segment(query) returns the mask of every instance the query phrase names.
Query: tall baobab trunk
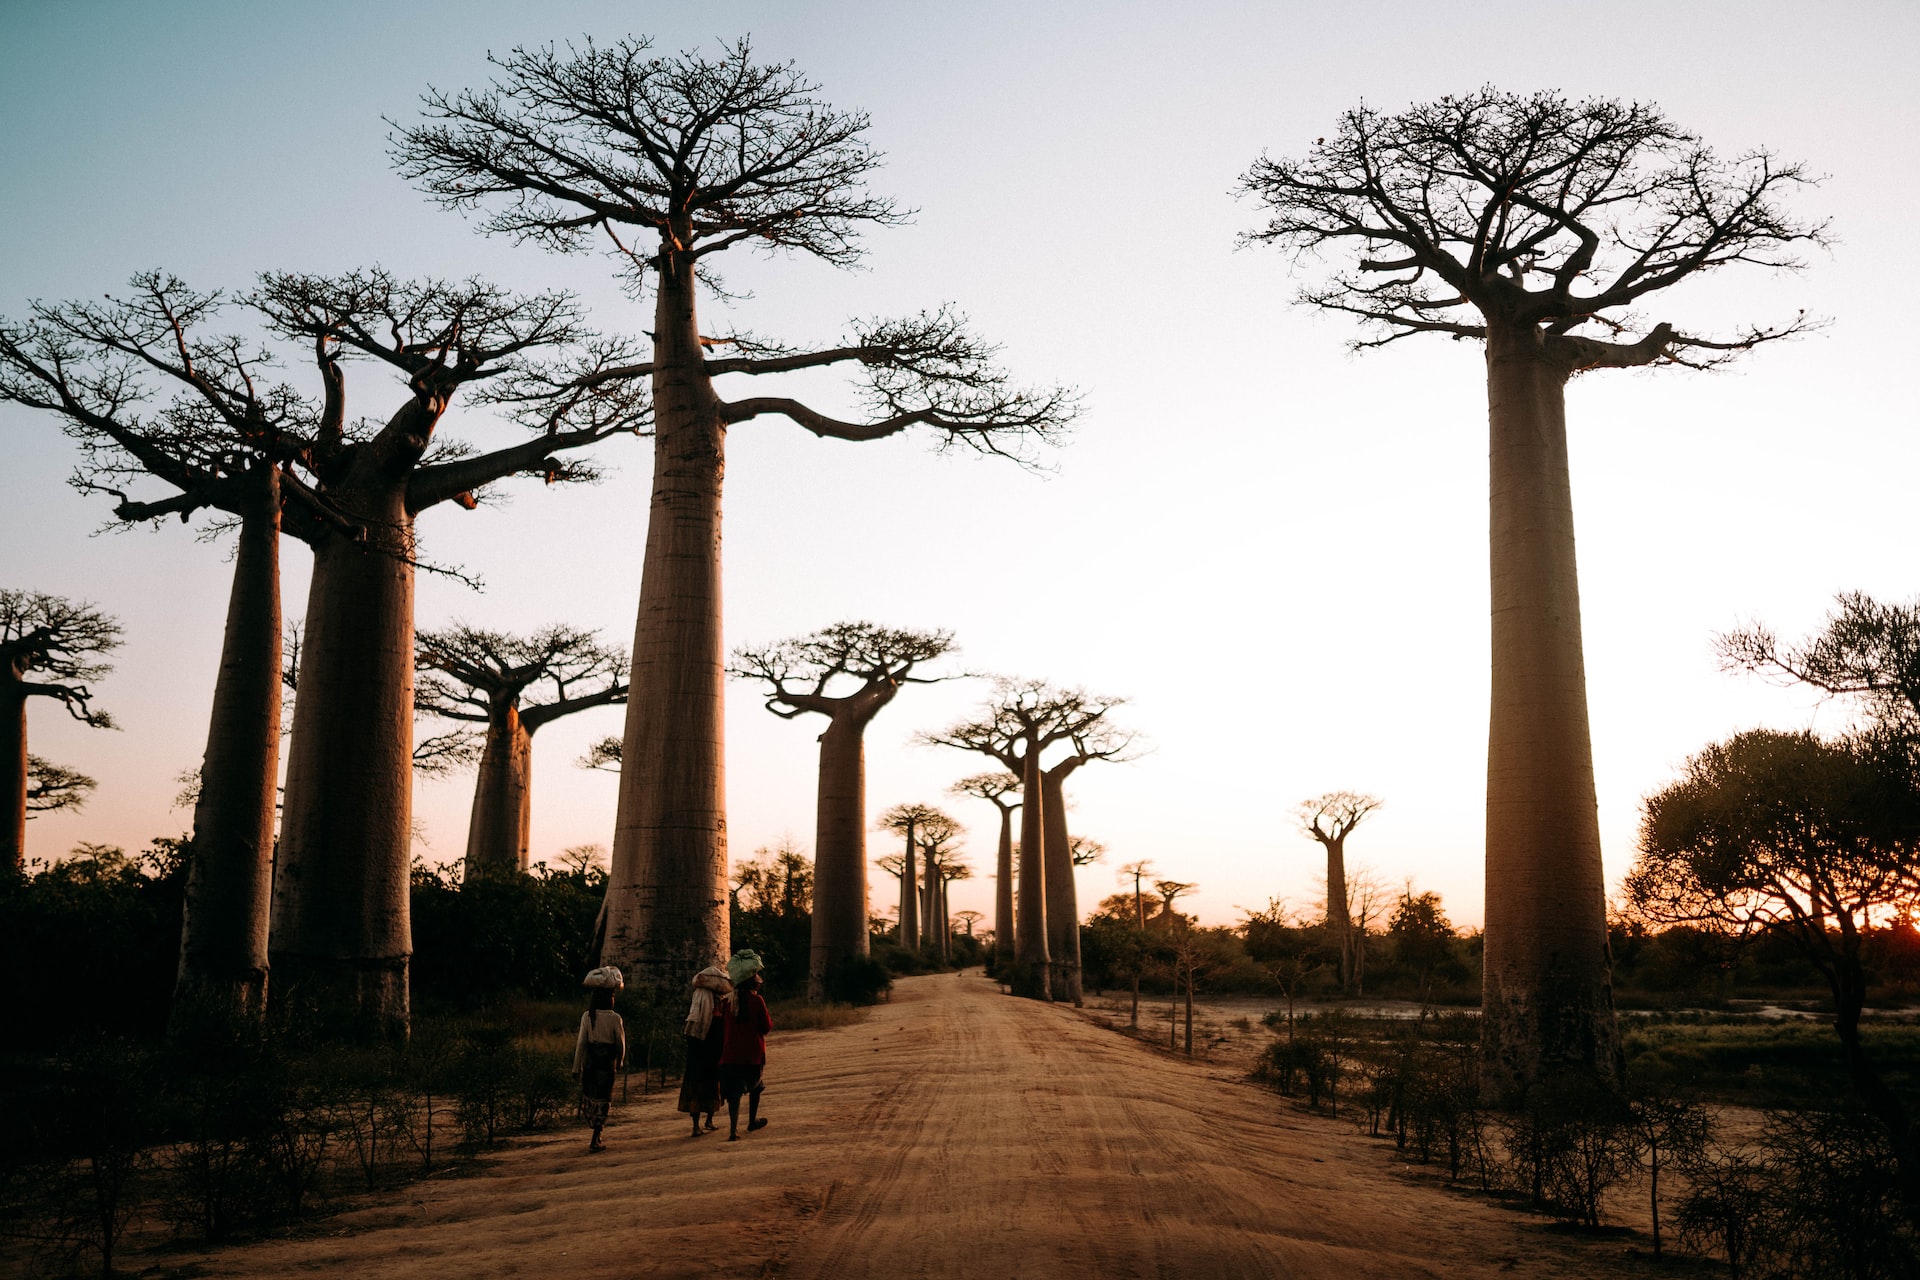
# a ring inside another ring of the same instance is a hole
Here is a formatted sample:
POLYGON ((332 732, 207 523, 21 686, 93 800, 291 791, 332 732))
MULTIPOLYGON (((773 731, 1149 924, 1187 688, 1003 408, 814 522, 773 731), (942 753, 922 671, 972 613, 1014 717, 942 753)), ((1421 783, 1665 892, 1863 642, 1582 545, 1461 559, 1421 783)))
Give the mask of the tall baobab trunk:
POLYGON ((1544 359, 1537 330, 1490 324, 1487 349, 1489 395, 1492 687, 1488 758, 1485 965, 1483 1003, 1483 1089, 1492 1099, 1515 1099, 1535 1084, 1564 1074, 1614 1085, 1623 1075, 1622 1051, 1613 1007, 1595 787, 1589 734, 1564 413, 1565 370, 1544 359))
POLYGON ((814 886, 808 985, 808 999, 817 1002, 826 999, 826 979, 831 968, 847 959, 869 955, 864 758, 864 731, 867 721, 857 716, 835 716, 820 737, 820 759, 817 801, 814 886))
POLYGON ((1083 1001, 1077 895, 1064 800, 1064 781, 1082 761, 1077 757, 1070 757, 1042 774, 1046 909, 1052 995, 1057 1000, 1071 1000, 1077 1008, 1083 1001))
POLYGON ((195 811, 184 903, 181 948, 168 1032, 177 1039, 190 1039, 204 1031, 216 1036, 262 1017, 267 999, 269 926, 282 698, 282 615, 279 562, 280 500, 277 468, 259 466, 259 492, 242 518, 222 648, 195 811))
POLYGON ((921 935, 923 943, 935 941, 936 935, 937 918, 936 889, 938 864, 930 857, 922 860, 921 866, 922 878, 920 882, 917 909, 921 925, 921 935))
POLYGON ((948 898, 949 883, 943 872, 935 877, 935 895, 936 905, 934 916, 937 927, 938 957, 943 964, 950 962, 952 953, 952 937, 948 898))
POLYGON ((1326 884, 1327 888, 1326 925, 1338 948, 1339 977, 1342 993, 1350 996, 1355 994, 1356 970, 1355 940, 1349 905, 1349 893, 1344 862, 1344 834, 1322 840, 1327 860, 1326 884))
POLYGON ((1006 966, 1013 961, 1015 952, 1015 924, 1012 841, 1012 810, 1017 807, 995 803, 1000 812, 1000 830, 996 858, 995 927, 994 950, 996 972, 1004 974, 1006 966))
POLYGON ((1047 927, 1048 905, 1046 898, 1044 871, 1045 832, 1043 819, 1046 807, 1037 745, 1029 742, 1023 765, 1021 854, 1019 860, 1015 966, 1012 985, 1012 994, 1045 1000, 1052 999, 1047 927))
POLYGON ((900 946, 909 951, 918 951, 921 944, 920 913, 920 892, 917 874, 917 850, 914 821, 909 816, 906 829, 901 882, 900 929, 900 946))
POLYGON ((491 707, 470 820, 465 858, 468 877, 500 876, 527 873, 530 863, 531 763, 532 731, 511 698, 495 698, 491 707))
POLYGON ((6 665, 0 663, 0 775, 7 789, 8 816, 0 827, 0 860, 9 871, 19 875, 24 869, 26 809, 29 768, 25 693, 22 687, 22 676, 6 665))
MULTIPOLYGON (((719 403, 704 369, 696 319, 694 265, 691 255, 663 246, 656 278, 654 473, 626 720, 603 955, 643 991, 677 994, 691 975, 729 953, 723 718, 724 658, 721 583, 721 504, 725 434, 719 403)), ((681 245, 692 241, 690 224, 671 228, 681 245)))
MULTIPOLYGON (((403 1036, 408 1028, 411 939, 409 911, 414 651, 413 517, 406 503, 407 473, 372 445, 353 461, 351 473, 328 491, 331 502, 367 529, 363 543, 329 530, 316 541, 291 735, 279 855, 274 877, 270 948, 278 1002, 291 1000, 315 1031, 363 1036, 403 1036)), ((430 413, 417 400, 401 413, 430 413)))

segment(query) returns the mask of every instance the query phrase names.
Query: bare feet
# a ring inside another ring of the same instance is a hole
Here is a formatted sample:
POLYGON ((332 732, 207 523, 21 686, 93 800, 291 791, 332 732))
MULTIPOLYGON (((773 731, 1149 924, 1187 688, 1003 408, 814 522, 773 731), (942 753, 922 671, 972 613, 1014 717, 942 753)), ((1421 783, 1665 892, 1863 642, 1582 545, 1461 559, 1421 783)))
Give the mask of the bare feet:
POLYGON ((739 1141, 739 1135, 736 1131, 735 1133, 730 1133, 727 1140, 730 1142, 739 1141))
POLYGON ((750 1132, 765 1128, 770 1122, 764 1118, 751 1119, 748 1128, 750 1132))

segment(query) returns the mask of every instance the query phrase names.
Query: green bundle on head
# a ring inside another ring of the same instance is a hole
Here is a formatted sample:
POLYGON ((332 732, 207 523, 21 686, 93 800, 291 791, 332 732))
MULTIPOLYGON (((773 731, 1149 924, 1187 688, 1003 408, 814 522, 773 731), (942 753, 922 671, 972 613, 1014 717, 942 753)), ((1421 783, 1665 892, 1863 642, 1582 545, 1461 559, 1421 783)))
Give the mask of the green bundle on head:
POLYGON ((736 985, 741 983, 764 968, 764 962, 753 949, 743 949, 735 954, 727 963, 726 968, 728 979, 736 985))

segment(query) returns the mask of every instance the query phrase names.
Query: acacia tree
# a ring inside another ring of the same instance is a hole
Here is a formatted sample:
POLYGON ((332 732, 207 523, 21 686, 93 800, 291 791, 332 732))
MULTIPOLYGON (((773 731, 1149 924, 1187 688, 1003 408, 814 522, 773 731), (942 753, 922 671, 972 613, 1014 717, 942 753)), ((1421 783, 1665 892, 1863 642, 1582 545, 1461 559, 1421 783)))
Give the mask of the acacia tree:
POLYGON ((36 696, 56 700, 79 722, 95 727, 113 727, 110 715, 93 707, 89 682, 107 674, 112 666, 101 659, 120 644, 119 624, 92 606, 43 593, 0 587, 0 769, 8 788, 8 810, 4 827, 0 827, 0 854, 6 869, 17 875, 24 868, 25 828, 31 763, 27 745, 27 705, 36 696))
POLYGON ((984 799, 993 804, 999 815, 999 834, 996 850, 996 874, 994 922, 994 951, 996 968, 1012 961, 1014 956, 1013 812, 1020 807, 1020 800, 1007 798, 1019 794, 1020 777, 1008 772, 988 772, 970 776, 955 783, 949 788, 951 793, 984 799))
POLYGON ((944 823, 952 827, 952 820, 935 807, 917 803, 902 803, 884 811, 877 824, 879 829, 895 832, 904 838, 904 846, 896 873, 900 879, 899 929, 901 947, 916 952, 921 946, 919 832, 922 826, 931 823, 944 823))
POLYGON ((1492 652, 1487 809, 1487 902, 1483 1022, 1483 1089, 1504 1099, 1563 1073, 1615 1083, 1623 1063, 1613 1008, 1578 597, 1564 411, 1566 381, 1584 370, 1655 365, 1712 366, 1805 328, 1804 318, 1718 340, 1640 318, 1635 310, 1679 283, 1737 263, 1792 269, 1796 245, 1821 241, 1823 226, 1794 220, 1777 201, 1809 177, 1761 150, 1724 160, 1649 104, 1504 93, 1490 87, 1387 115, 1356 107, 1302 159, 1261 158, 1243 177, 1241 188, 1264 204, 1268 223, 1245 238, 1306 254, 1351 247, 1359 261, 1302 294, 1306 304, 1357 317, 1365 327, 1358 349, 1429 333, 1484 343, 1488 377, 1492 652))
POLYGON ((829 970, 843 961, 869 954, 864 738, 864 729, 905 683, 931 683, 939 677, 915 676, 914 670, 953 650, 951 632, 898 630, 852 620, 759 649, 741 648, 734 653, 730 672, 768 684, 767 710, 789 720, 807 712, 824 715, 829 723, 821 734, 816 818, 815 891, 808 983, 809 1000, 825 1001, 829 970))
POLYGON ((1174 904, 1177 899, 1198 890, 1197 884, 1168 880, 1155 881, 1155 889, 1163 904, 1162 914, 1164 933, 1158 948, 1167 960, 1170 976, 1170 1026, 1169 1049, 1177 1048, 1182 969, 1187 969, 1188 1032, 1187 1051, 1191 1054, 1191 1026, 1192 968, 1197 962, 1198 952, 1187 918, 1175 911, 1174 904))
POLYGON ((1124 759, 1132 738, 1107 723, 1105 716, 1126 700, 1053 687, 1038 681, 999 679, 983 715, 921 738, 924 742, 986 753, 1022 779, 1022 850, 1042 850, 1041 858, 1020 858, 1016 916, 1015 961, 1023 970, 1014 984, 1016 994, 1081 1002, 1079 923, 1071 850, 1065 820, 1064 781, 1076 769, 1090 761, 1124 759), (1052 766, 1043 765, 1042 754, 1061 741, 1070 747, 1052 766), (1034 964, 1047 966, 1045 987, 1023 969, 1034 964))
POLYGON ((697 315, 700 290, 716 287, 711 257, 739 247, 786 252, 845 267, 859 259, 861 230, 900 221, 895 205, 865 187, 880 158, 866 143, 867 116, 833 110, 794 66, 756 62, 744 39, 711 58, 693 52, 658 57, 645 39, 629 38, 607 46, 519 49, 494 60, 498 78, 485 90, 426 95, 426 122, 395 130, 395 154, 402 171, 448 208, 491 210, 483 229, 565 251, 583 249, 604 233, 633 292, 652 292, 651 345, 570 384, 641 378, 651 383, 656 416, 653 487, 636 634, 604 953, 645 987, 676 990, 687 974, 726 949, 720 521, 725 444, 730 428, 762 418, 783 418, 820 437, 869 442, 921 426, 951 444, 1002 455, 1061 431, 1075 409, 1070 393, 1019 390, 994 363, 995 349, 971 335, 959 314, 944 308, 905 319, 857 321, 840 342, 802 351, 741 334, 703 334, 697 315), (864 415, 843 421, 782 394, 722 398, 716 378, 754 378, 838 365, 859 369, 864 415))
POLYGON ((274 377, 274 353, 254 340, 208 330, 229 308, 230 300, 156 271, 134 276, 128 295, 92 303, 38 304, 25 325, 0 327, 0 397, 53 412, 83 453, 74 486, 114 497, 113 518, 124 525, 215 512, 208 536, 236 530, 234 569, 203 761, 192 773, 193 828, 184 900, 181 953, 170 1027, 176 1036, 200 1027, 216 1034, 263 1011, 268 981, 268 913, 274 846, 284 672, 279 547, 282 532, 312 543, 325 530, 352 541, 362 535, 295 470, 310 464, 324 409, 274 377), (124 490, 149 479, 161 481, 171 492, 137 501, 124 490), (174 394, 155 412, 144 402, 169 390, 174 394))
POLYGON ((486 727, 467 839, 465 866, 468 877, 525 873, 529 864, 532 735, 550 722, 596 707, 621 704, 626 699, 627 654, 601 643, 595 633, 557 624, 527 638, 459 625, 416 636, 416 666, 427 672, 418 679, 415 708, 423 714, 486 727), (540 686, 539 701, 528 695, 540 686))
POLYGON ((1327 864, 1326 926, 1338 949, 1340 981, 1343 994, 1353 995, 1356 978, 1356 948, 1343 846, 1348 835, 1366 816, 1381 806, 1382 800, 1371 795, 1336 790, 1298 804, 1294 811, 1300 829, 1324 847, 1327 864))
POLYGON ((1757 624, 1716 637, 1716 648, 1724 668, 1754 672, 1779 681, 1807 685, 1830 697, 1847 697, 1860 703, 1874 723, 1891 732, 1907 735, 1920 734, 1920 602, 1884 604, 1861 592, 1840 593, 1821 633, 1796 643, 1783 645, 1769 627, 1757 624))
POLYGON ((1920 1205, 1920 1136, 1903 1100, 1889 1085, 1859 1037, 1868 979, 1862 952, 1867 929, 1884 918, 1910 915, 1920 904, 1920 771, 1910 746, 1880 736, 1824 741, 1812 734, 1754 730, 1709 747, 1688 760, 1682 779, 1644 801, 1639 858, 1624 882, 1625 896, 1639 914, 1650 921, 1700 928, 1736 938, 1769 932, 1790 939, 1827 981, 1835 1008, 1835 1028, 1855 1089, 1884 1126, 1898 1164, 1902 1195, 1909 1205, 1920 1205))
MULTIPOLYGON (((1130 877, 1133 883, 1134 927, 1142 940, 1140 944, 1143 948, 1147 917, 1142 886, 1143 880, 1154 872, 1151 859, 1142 859, 1120 866, 1119 874, 1123 882, 1130 877)), ((1131 997, 1130 1026, 1137 1029, 1141 967, 1138 962, 1131 966, 1131 997)))
POLYGON ((322 1028, 391 1036, 407 1028, 410 933, 408 906, 413 727, 415 523, 419 513, 448 502, 472 509, 494 482, 521 473, 552 483, 593 479, 593 467, 561 455, 645 424, 645 400, 621 384, 570 394, 545 394, 538 358, 592 363, 605 353, 584 330, 574 302, 564 294, 517 295, 477 280, 406 282, 378 270, 333 277, 266 275, 250 300, 279 332, 316 344, 328 403, 310 456, 319 491, 363 536, 324 529, 313 543, 314 557, 288 757, 280 848, 274 875, 271 948, 275 965, 322 1028), (511 401, 528 438, 484 453, 433 439, 438 425, 462 386, 493 381, 496 399, 511 401), (403 377, 407 397, 384 425, 349 428, 344 408, 346 357, 375 360, 403 377))

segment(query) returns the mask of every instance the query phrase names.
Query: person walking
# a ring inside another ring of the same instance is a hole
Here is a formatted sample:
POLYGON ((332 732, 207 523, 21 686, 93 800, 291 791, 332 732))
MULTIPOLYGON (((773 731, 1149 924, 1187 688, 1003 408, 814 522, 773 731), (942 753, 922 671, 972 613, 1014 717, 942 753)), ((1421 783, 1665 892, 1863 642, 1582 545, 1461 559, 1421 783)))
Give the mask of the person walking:
POLYGON ((772 1027, 769 1009, 760 993, 762 960, 751 949, 736 954, 726 967, 734 989, 724 1008, 725 1037, 719 1061, 719 1085, 729 1110, 729 1141, 739 1140, 739 1109, 743 1095, 748 1101, 748 1133, 767 1127, 768 1121, 758 1115, 766 1060, 765 1037, 772 1027))
POLYGON ((571 1074, 582 1083, 581 1116, 592 1128, 589 1152, 603 1151, 602 1132, 608 1119, 614 1082, 627 1054, 623 1020, 614 1008, 616 994, 625 982, 618 968, 607 967, 590 972, 585 984, 590 990, 589 1009, 582 1015, 571 1074))
POLYGON ((690 1117, 692 1138, 702 1134, 701 1116, 705 1115, 705 1131, 713 1131, 720 1099, 719 1062, 725 1038, 725 1003, 734 990, 725 970, 717 965, 702 970, 692 979, 692 998, 683 1030, 686 1043, 685 1064, 676 1108, 690 1117))

